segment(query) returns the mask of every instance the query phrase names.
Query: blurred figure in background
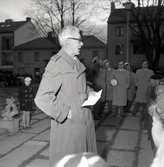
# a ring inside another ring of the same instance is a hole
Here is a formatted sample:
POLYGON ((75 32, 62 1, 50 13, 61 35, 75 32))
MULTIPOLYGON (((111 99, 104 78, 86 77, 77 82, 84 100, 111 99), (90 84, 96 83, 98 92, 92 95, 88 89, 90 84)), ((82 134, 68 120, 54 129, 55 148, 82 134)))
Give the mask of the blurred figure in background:
POLYGON ((100 59, 98 62, 98 67, 97 71, 95 71, 93 83, 93 87, 94 91, 98 92, 98 91, 102 90, 101 98, 99 100, 93 107, 94 117, 95 120, 98 120, 102 118, 103 116, 104 107, 105 103, 106 93, 106 71, 103 65, 103 63, 100 59))
POLYGON ((125 112, 128 112, 126 113, 130 112, 130 109, 134 101, 136 92, 135 91, 135 73, 133 72, 131 67, 129 63, 127 61, 124 65, 124 67, 128 72, 129 70, 130 76, 130 87, 128 89, 127 102, 127 106, 125 108, 125 112))
POLYGON ((143 60, 142 63, 142 68, 137 70, 136 73, 135 83, 137 87, 136 97, 135 99, 134 110, 132 114, 132 115, 136 115, 136 114, 138 111, 140 106, 142 106, 142 110, 141 113, 144 114, 143 112, 144 112, 147 102, 146 94, 148 86, 149 86, 149 82, 152 75, 154 75, 154 72, 152 70, 148 69, 148 64, 147 60, 143 60))
POLYGON ((155 153, 155 157, 153 161, 153 162, 150 167, 163 167, 164 165, 164 132, 164 99, 164 93, 163 93, 157 97, 156 101, 152 101, 148 108, 149 114, 151 115, 152 119, 152 136, 154 143, 154 144, 157 149, 157 151, 155 153))
POLYGON ((104 60, 103 62, 105 71, 106 73, 106 84, 107 88, 106 93, 106 101, 108 105, 108 113, 112 113, 113 111, 112 101, 113 97, 113 86, 111 84, 111 78, 112 74, 115 69, 111 68, 110 66, 110 62, 108 60, 104 60))

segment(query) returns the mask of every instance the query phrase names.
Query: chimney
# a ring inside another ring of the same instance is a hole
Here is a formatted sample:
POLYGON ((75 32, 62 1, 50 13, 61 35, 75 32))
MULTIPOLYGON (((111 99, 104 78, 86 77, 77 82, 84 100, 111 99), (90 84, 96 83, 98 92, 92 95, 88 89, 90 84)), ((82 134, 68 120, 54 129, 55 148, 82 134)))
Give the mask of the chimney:
POLYGON ((115 9, 115 3, 113 2, 111 2, 111 11, 112 13, 115 9))
POLYGON ((48 34, 48 38, 54 38, 54 35, 52 31, 49 31, 48 34))
POLYGON ((26 17, 26 21, 31 21, 31 18, 30 17, 26 17))
POLYGON ((8 22, 13 22, 13 20, 11 19, 6 19, 5 22, 10 23, 8 22))

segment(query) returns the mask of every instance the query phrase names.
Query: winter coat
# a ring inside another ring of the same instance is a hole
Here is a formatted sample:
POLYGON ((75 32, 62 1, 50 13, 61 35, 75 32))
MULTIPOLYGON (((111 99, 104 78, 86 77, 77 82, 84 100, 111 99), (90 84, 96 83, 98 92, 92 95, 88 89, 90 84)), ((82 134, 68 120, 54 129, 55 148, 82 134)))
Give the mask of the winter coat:
POLYGON ((102 92, 101 97, 99 101, 100 102, 105 102, 106 94, 107 85, 106 84, 106 75, 105 71, 107 70, 100 68, 97 72, 97 74, 94 79, 93 87, 95 91, 98 91, 102 89, 102 92))
POLYGON ((112 72, 116 69, 110 68, 107 70, 107 89, 106 96, 106 100, 112 100, 113 98, 113 86, 111 84, 111 80, 112 72))
POLYGON ((91 111, 88 107, 81 107, 81 106, 88 96, 89 91, 91 90, 86 84, 86 80, 84 71, 85 69, 84 65, 76 58, 75 60, 62 49, 57 54, 52 57, 47 66, 44 73, 36 96, 35 101, 36 105, 44 112, 51 117, 51 126, 50 149, 50 167, 52 167, 54 164, 56 162, 66 155, 79 153, 86 152, 97 152, 95 133, 94 123, 93 118, 91 111), (68 117, 69 111, 71 111, 71 117, 69 120, 68 117))
POLYGON ((130 87, 128 89, 128 95, 127 100, 132 101, 134 100, 135 92, 135 73, 134 72, 130 72, 130 87))
POLYGON ((127 89, 129 88, 130 84, 130 75, 129 71, 128 71, 124 69, 121 69, 124 71, 120 71, 118 68, 117 70, 113 71, 111 78, 112 79, 116 79, 118 82, 117 86, 114 86, 113 89, 113 99, 112 104, 118 106, 126 106, 127 102, 127 89))
POLYGON ((135 82, 137 87, 136 98, 135 100, 136 102, 147 103, 146 93, 148 88, 150 79, 153 74, 154 74, 152 70, 146 69, 146 72, 144 69, 140 69, 136 71, 136 77, 135 82))
POLYGON ((20 104, 20 110, 23 111, 32 111, 32 107, 34 96, 34 92, 32 87, 30 86, 29 86, 24 85, 20 87, 18 91, 18 97, 20 104))

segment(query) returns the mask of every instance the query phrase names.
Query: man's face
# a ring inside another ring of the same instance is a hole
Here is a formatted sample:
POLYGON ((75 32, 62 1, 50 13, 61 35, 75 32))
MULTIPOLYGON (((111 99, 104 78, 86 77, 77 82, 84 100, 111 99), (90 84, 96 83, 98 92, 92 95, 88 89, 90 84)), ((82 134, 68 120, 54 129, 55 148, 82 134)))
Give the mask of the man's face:
POLYGON ((145 69, 148 67, 148 64, 145 60, 142 64, 142 68, 145 69))
POLYGON ((28 86, 30 85, 31 81, 25 81, 25 85, 28 86))
POLYGON ((151 77, 150 81, 151 85, 154 85, 156 83, 155 79, 152 79, 151 77))
POLYGON ((123 69, 124 65, 123 61, 121 61, 118 63, 118 67, 119 69, 123 69))
POLYGON ((83 45, 83 42, 81 41, 81 37, 79 33, 75 32, 76 33, 73 33, 72 37, 71 37, 67 39, 71 41, 71 42, 70 46, 72 50, 72 53, 75 55, 79 55, 80 54, 80 50, 83 45))
POLYGON ((107 69, 111 66, 110 65, 109 62, 106 62, 104 66, 106 70, 107 69))

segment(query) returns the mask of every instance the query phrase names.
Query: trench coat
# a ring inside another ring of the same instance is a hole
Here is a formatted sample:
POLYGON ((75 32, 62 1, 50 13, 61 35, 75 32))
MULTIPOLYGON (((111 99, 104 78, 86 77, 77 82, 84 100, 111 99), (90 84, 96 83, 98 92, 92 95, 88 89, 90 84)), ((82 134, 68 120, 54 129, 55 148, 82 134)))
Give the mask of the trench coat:
POLYGON ((97 72, 97 74, 94 79, 93 84, 93 89, 96 91, 100 91, 102 88, 102 92, 101 97, 99 101, 100 102, 105 102, 106 96, 106 91, 107 87, 106 82, 106 76, 105 69, 99 68, 97 72))
POLYGON ((117 86, 114 86, 113 89, 113 99, 112 104, 118 106, 126 106, 127 104, 127 89, 129 88, 130 84, 130 75, 129 71, 128 71, 124 69, 121 69, 124 71, 120 71, 119 69, 115 70, 114 70, 111 77, 112 79, 116 79, 118 82, 117 86))
POLYGON ((111 84, 111 80, 112 72, 116 69, 110 68, 107 70, 107 89, 106 96, 106 100, 112 100, 113 98, 113 86, 111 84))
POLYGON ((127 100, 132 101, 134 100, 135 94, 135 73, 131 71, 130 74, 130 87, 128 89, 128 95, 127 100))
POLYGON ((20 104, 20 110, 23 111, 32 111, 33 108, 32 108, 34 96, 34 92, 32 87, 30 86, 28 86, 24 85, 20 87, 18 91, 18 97, 20 104))
POLYGON ((154 73, 152 70, 146 69, 146 71, 143 69, 138 69, 136 72, 136 76, 135 83, 137 87, 136 98, 135 100, 136 102, 147 103, 146 93, 148 88, 150 79, 151 77, 154 73))
POLYGON ((52 118, 51 120, 50 155, 50 167, 51 167, 59 160, 63 157, 69 154, 73 154, 85 152, 97 152, 95 133, 94 123, 93 118, 91 111, 88 107, 81 107, 82 103, 87 99, 89 91, 92 91, 86 84, 85 71, 84 73, 85 68, 83 64, 81 64, 77 57, 75 61, 63 48, 57 54, 52 57, 45 69, 35 100, 36 105, 44 112, 52 118), (72 118, 68 119, 68 114, 70 115, 71 110, 71 117, 72 118))

